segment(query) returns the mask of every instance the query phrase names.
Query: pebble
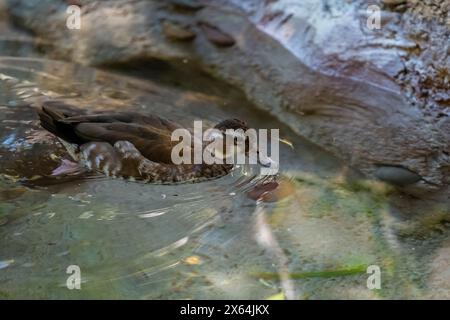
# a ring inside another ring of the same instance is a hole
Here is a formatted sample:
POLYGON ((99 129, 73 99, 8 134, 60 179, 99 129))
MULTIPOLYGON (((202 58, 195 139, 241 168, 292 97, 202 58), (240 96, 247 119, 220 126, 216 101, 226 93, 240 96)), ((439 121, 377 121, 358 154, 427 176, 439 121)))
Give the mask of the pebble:
POLYGON ((423 178, 416 173, 408 169, 402 167, 396 166, 391 166, 385 165, 378 167, 374 174, 377 178, 383 181, 396 185, 400 186, 404 186, 415 183, 421 180, 423 178))
POLYGON ((196 35, 188 26, 182 26, 176 23, 167 20, 165 21, 164 21, 162 25, 165 36, 170 39, 182 41, 188 41, 193 39, 197 36, 196 35))
POLYGON ((232 46, 235 44, 235 40, 229 35, 218 28, 209 24, 204 22, 200 22, 199 25, 201 29, 205 35, 208 40, 209 41, 214 44, 221 47, 227 47, 232 46))

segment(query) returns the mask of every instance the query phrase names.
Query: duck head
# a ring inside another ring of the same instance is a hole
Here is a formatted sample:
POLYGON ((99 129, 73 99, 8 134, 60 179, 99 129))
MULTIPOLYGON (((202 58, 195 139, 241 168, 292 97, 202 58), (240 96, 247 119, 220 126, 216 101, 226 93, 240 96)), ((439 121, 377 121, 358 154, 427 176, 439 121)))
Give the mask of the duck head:
POLYGON ((222 144, 222 152, 215 150, 214 156, 222 158, 223 160, 232 157, 236 154, 243 154, 247 157, 249 157, 253 154, 260 165, 267 167, 273 166, 275 162, 270 158, 260 153, 258 145, 258 134, 256 130, 249 127, 247 123, 234 117, 233 119, 227 119, 219 123, 209 132, 208 137, 209 141, 214 140, 222 144))

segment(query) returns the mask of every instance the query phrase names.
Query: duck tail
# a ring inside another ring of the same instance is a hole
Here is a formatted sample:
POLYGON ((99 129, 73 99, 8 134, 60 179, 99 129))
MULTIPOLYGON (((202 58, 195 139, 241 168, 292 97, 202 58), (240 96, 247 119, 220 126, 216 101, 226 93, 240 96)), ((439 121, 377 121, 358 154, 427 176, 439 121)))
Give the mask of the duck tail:
POLYGON ((73 124, 68 124, 60 121, 68 117, 79 114, 78 110, 73 107, 62 102, 54 101, 45 101, 42 105, 38 112, 39 117, 41 126, 45 129, 51 133, 67 142, 80 145, 79 144, 83 143, 79 137, 77 137, 73 124))

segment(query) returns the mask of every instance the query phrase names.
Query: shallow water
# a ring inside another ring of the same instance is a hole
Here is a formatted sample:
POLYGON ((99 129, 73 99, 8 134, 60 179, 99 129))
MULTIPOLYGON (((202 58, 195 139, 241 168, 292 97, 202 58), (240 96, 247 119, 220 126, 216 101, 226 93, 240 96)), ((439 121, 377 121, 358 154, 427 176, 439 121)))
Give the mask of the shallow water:
POLYGON ((450 298, 448 266, 450 254, 448 198, 435 197, 428 200, 412 198, 376 181, 365 180, 329 154, 301 139, 274 118, 254 109, 240 93, 203 75, 188 72, 190 86, 183 86, 186 74, 177 79, 177 69, 159 68, 154 74, 129 72, 130 76, 33 57, 27 52, 20 51, 26 58, 0 57, 0 158, 2 162, 0 184, 0 298, 121 298, 154 299, 248 298, 265 299, 284 293, 288 298, 312 299, 335 298, 450 298), (47 176, 67 154, 58 141, 39 127, 34 107, 45 97, 60 99, 94 110, 117 109, 160 114, 191 127, 193 120, 203 119, 211 124, 228 117, 243 118, 256 128, 280 128, 280 137, 291 143, 280 145, 280 190, 275 202, 255 202, 247 193, 268 179, 259 175, 258 167, 240 166, 227 176, 217 180, 189 185, 148 185, 99 177, 58 180, 47 176), (81 290, 70 290, 66 287, 67 267, 75 264, 81 268, 81 290), (368 290, 366 269, 370 264, 381 267, 381 290, 368 290))

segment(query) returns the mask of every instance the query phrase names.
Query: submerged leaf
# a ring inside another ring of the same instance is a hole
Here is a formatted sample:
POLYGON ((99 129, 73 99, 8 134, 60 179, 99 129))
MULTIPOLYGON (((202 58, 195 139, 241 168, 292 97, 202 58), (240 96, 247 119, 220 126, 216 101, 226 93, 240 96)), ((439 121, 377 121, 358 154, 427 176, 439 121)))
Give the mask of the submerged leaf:
MULTIPOLYGON (((289 278, 292 279, 317 278, 315 277, 324 278, 335 277, 356 275, 366 273, 367 265, 360 265, 349 268, 332 270, 317 271, 295 272, 289 274, 289 278)), ((272 279, 279 279, 279 273, 269 272, 259 272, 254 274, 254 276, 267 280, 272 279)))

